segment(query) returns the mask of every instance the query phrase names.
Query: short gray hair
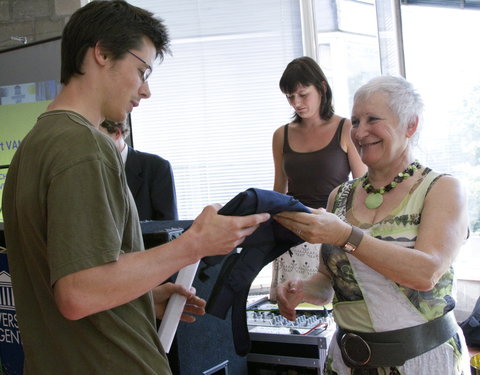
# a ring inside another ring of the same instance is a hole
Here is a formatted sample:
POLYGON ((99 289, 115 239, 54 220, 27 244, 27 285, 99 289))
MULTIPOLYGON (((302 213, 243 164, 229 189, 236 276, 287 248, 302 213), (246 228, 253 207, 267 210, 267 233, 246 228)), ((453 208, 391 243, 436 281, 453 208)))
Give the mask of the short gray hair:
MULTIPOLYGON (((400 126, 406 127, 417 119, 421 123, 424 105, 421 97, 410 82, 401 77, 389 76, 380 76, 372 79, 357 90, 354 96, 354 101, 365 99, 376 93, 382 93, 386 95, 389 108, 393 111, 398 118, 400 126)), ((419 128, 413 138, 417 142, 419 128)))

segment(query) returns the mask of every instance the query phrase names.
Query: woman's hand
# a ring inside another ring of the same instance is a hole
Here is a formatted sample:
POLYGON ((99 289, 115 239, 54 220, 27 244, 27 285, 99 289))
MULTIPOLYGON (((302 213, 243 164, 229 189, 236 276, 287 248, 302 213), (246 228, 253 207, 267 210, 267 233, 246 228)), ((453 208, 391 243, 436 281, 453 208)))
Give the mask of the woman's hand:
POLYGON ((289 320, 295 321, 296 317, 296 312, 295 308, 302 302, 304 301, 304 295, 303 284, 302 280, 298 279, 293 279, 278 285, 276 292, 277 302, 281 315, 282 315, 289 320))
POLYGON ((187 322, 194 322, 196 318, 189 314, 204 315, 205 313, 205 309, 206 301, 199 297, 195 296, 195 287, 188 290, 181 285, 175 284, 169 282, 156 287, 153 291, 154 305, 157 318, 161 320, 163 317, 169 298, 175 293, 179 294, 187 298, 185 306, 182 314, 180 320, 187 322))
POLYGON ((338 217, 322 208, 312 210, 312 214, 300 212, 282 212, 272 217, 283 226, 296 234, 305 241, 311 243, 326 243, 338 246, 342 246, 346 243, 351 231, 350 225, 344 222, 338 217))
MULTIPOLYGON (((280 312, 286 318, 293 321, 296 319, 296 311, 295 309, 300 303, 305 302, 319 306, 332 302, 334 292, 330 277, 321 270, 323 269, 319 269, 319 271, 311 276, 307 279, 295 279, 289 280, 277 286, 276 291, 276 297, 280 312)), ((322 263, 319 267, 322 268, 322 263)))

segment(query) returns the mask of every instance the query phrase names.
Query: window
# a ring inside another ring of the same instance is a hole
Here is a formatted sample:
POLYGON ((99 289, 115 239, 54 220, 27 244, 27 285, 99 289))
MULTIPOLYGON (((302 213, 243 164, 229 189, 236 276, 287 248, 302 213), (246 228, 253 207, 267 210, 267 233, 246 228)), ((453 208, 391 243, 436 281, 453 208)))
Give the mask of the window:
POLYGON ((477 70, 480 65, 480 51, 477 47, 480 41, 479 11, 475 10, 417 6, 401 6, 406 72, 407 79, 415 85, 425 101, 424 126, 420 134, 419 155, 421 160, 434 169, 454 175, 461 180, 467 191, 469 202, 470 228, 473 232, 457 259, 459 278, 480 280, 480 258, 478 254, 480 242, 480 75, 477 70))
MULTIPOLYGON (((153 96, 132 113, 133 141, 135 148, 160 155, 172 162, 178 197, 180 219, 194 219, 205 205, 216 202, 225 203, 238 193, 250 187, 269 189, 273 187, 273 162, 271 150, 271 141, 274 130, 289 121, 293 113, 277 84, 286 66, 292 59, 303 55, 300 5, 298 0, 278 0, 227 2, 217 0, 201 1, 156 1, 136 0, 131 3, 148 9, 164 19, 170 31, 173 56, 167 56, 162 64, 154 70, 149 82, 153 96)), ((349 117, 354 89, 379 72, 378 46, 375 34, 375 10, 372 2, 341 1, 342 5, 338 9, 329 2, 316 1, 317 15, 323 14, 318 34, 320 44, 319 63, 325 70, 333 89, 337 113, 349 117), (353 25, 343 20, 352 20, 360 10, 363 20, 368 19, 374 24, 367 27, 361 21, 353 25)))
POLYGON ((403 5, 404 4, 430 5, 457 8, 480 8, 480 0, 402 0, 403 5))
POLYGON ((205 205, 216 202, 224 204, 238 193, 250 187, 269 189, 273 188, 273 163, 271 151, 271 141, 274 130, 289 120, 292 114, 287 102, 278 87, 278 81, 287 63, 302 53, 300 15, 298 0, 278 0, 225 2, 217 0, 189 1, 130 1, 135 4, 149 9, 165 20, 171 35, 173 56, 167 56, 162 64, 154 70, 149 83, 153 96, 132 113, 133 141, 135 148, 160 155, 172 162, 178 198, 179 216, 183 219, 194 219, 205 205))

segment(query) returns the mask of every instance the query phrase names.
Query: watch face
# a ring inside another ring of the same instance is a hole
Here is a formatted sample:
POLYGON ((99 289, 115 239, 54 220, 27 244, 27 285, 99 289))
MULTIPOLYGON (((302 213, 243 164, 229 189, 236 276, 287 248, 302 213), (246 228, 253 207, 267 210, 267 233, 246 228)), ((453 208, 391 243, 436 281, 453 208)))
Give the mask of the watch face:
POLYGON ((346 252, 350 253, 354 251, 356 248, 356 246, 348 242, 343 246, 342 250, 343 249, 346 252))

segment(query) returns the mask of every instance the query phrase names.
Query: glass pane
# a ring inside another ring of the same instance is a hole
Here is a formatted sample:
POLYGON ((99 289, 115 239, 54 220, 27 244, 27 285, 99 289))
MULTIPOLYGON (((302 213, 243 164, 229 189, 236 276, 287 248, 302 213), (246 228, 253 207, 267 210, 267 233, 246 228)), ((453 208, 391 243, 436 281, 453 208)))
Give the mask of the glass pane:
POLYGON ((161 155, 172 163, 176 184, 180 218, 193 219, 207 203, 225 203, 238 193, 250 187, 269 189, 273 188, 273 164, 271 150, 271 139, 274 130, 291 117, 291 109, 278 87, 278 81, 287 63, 302 52, 299 8, 297 0, 281 0, 229 2, 209 0, 205 1, 131 1, 137 5, 147 8, 162 17, 170 30, 173 56, 167 56, 161 65, 155 69, 149 81, 152 97, 132 113, 133 138, 134 148, 161 155))
POLYGON ((340 0, 335 2, 320 0, 315 0, 315 6, 316 20, 318 33, 317 38, 319 44, 318 55, 318 61, 325 73, 332 88, 336 114, 349 118, 353 102, 353 96, 357 88, 375 76, 380 75, 380 61, 378 47, 375 7, 373 1, 352 1, 340 0))
POLYGON ((419 153, 425 164, 439 171, 449 173, 459 178, 467 189, 469 202, 470 224, 473 232, 460 254, 458 261, 459 277, 480 279, 480 213, 480 75, 478 71, 480 64, 480 32, 480 11, 414 6, 402 6, 402 16, 407 79, 415 85, 425 101, 425 111, 423 128, 420 135, 419 153))

